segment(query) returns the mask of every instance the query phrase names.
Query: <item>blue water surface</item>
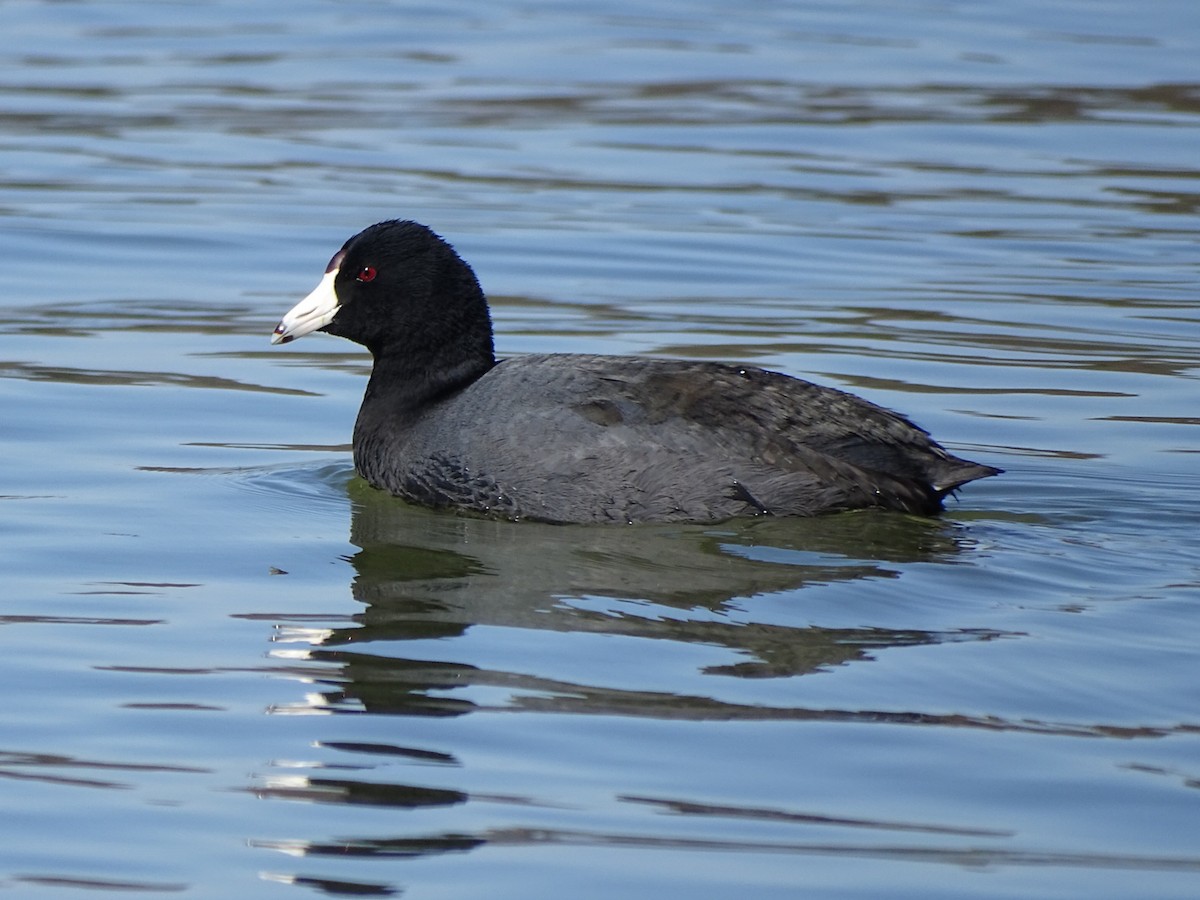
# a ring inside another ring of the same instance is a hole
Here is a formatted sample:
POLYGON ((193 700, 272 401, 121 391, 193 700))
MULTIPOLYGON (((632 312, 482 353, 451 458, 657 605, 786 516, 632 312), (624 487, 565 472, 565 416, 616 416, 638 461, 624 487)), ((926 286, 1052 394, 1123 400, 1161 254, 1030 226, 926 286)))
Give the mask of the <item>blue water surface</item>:
POLYGON ((1200 891, 1200 662, 1197 243, 1200 17, 1191 3, 762 3, 440 3, 29 2, 0 11, 0 279, 0 681, 0 884, 6 896, 271 896, 840 898, 1195 897, 1200 891), (571 351, 742 360, 843 388, 908 414, 956 451, 1007 473, 966 487, 938 520, 874 513, 703 526, 592 528, 484 521, 407 507, 354 477, 348 441, 370 361, 356 346, 321 335, 272 349, 269 332, 351 233, 393 216, 423 220, 456 244, 492 297, 500 353, 571 351))

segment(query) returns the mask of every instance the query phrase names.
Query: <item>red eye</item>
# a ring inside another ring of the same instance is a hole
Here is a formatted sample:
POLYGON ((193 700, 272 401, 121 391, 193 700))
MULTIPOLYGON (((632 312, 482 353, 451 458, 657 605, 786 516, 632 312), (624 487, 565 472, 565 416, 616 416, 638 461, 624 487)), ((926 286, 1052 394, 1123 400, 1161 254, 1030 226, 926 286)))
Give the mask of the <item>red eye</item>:
POLYGON ((370 266, 365 266, 357 273, 356 280, 360 282, 367 283, 373 281, 377 274, 376 269, 370 266))

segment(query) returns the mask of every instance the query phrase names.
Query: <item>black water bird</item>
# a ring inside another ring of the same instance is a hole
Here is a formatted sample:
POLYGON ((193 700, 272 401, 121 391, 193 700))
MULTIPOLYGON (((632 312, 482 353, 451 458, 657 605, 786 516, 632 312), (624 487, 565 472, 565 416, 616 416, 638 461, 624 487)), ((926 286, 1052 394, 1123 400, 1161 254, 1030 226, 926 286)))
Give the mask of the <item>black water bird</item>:
POLYGON ((964 484, 1002 471, 953 456, 906 418, 850 394, 754 367, 695 361, 572 354, 538 354, 496 361, 489 307, 471 267, 435 232, 411 220, 376 223, 350 239, 332 258, 319 285, 282 318, 271 339, 284 344, 318 329, 365 345, 375 360, 353 435, 354 466, 371 485, 415 503, 505 518, 562 523, 715 522, 741 516, 806 516, 849 509, 882 508, 926 515, 939 511, 946 496, 964 484))

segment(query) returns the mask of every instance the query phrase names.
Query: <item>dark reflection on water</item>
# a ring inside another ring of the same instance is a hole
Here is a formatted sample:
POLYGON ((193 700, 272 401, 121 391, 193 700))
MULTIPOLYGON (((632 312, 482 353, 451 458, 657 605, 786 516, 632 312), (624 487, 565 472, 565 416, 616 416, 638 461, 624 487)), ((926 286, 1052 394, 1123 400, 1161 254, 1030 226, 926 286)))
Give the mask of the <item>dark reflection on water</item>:
POLYGON ((73 878, 62 876, 41 876, 23 875, 12 878, 14 882, 43 888, 98 891, 113 894, 117 892, 138 895, 145 893, 171 893, 187 891, 190 887, 187 883, 177 882, 165 882, 139 881, 98 878, 73 878))
MULTIPOLYGON (((405 656, 404 643, 462 637, 475 627, 517 628, 543 632, 600 634, 732 650, 744 661, 698 668, 699 675, 748 679, 794 677, 870 661, 884 649, 1024 638, 1026 633, 974 627, 935 631, 918 629, 801 627, 756 621, 731 602, 776 592, 802 592, 805 586, 891 580, 912 564, 954 565, 961 553, 977 553, 974 539, 961 523, 871 511, 811 519, 749 520, 708 527, 569 528, 463 517, 414 508, 354 480, 350 483, 354 577, 350 591, 366 607, 344 626, 324 616, 322 628, 306 628, 300 618, 278 628, 281 647, 297 642, 311 645, 292 666, 321 688, 301 708, 335 713, 451 717, 486 711, 616 715, 680 721, 807 721, 917 725, 1077 737, 1150 738, 1194 732, 1193 725, 1138 726, 866 707, 845 709, 734 703, 698 692, 631 690, 461 662, 405 656), (484 704, 467 696, 475 688, 500 689, 505 702, 484 704)), ((364 745, 361 752, 454 761, 453 754, 435 750, 364 745)), ((997 521, 1055 524, 1041 516, 1000 512, 997 521)), ((334 803, 346 795, 323 785, 311 798, 334 803)), ((274 484, 279 472, 252 478, 274 484)), ((340 482, 337 465, 322 477, 340 482)))
POLYGON ((352 626, 322 630, 307 658, 333 667, 321 669, 320 681, 338 685, 323 693, 323 707, 331 711, 436 716, 462 715, 485 708, 454 693, 480 686, 499 687, 511 693, 503 709, 644 716, 666 719, 812 719, 944 724, 1041 730, 1045 725, 901 712, 822 710, 737 705, 700 695, 616 689, 441 660, 410 659, 397 652, 404 642, 461 636, 475 626, 513 627, 551 632, 584 632, 726 648, 746 658, 743 662, 704 667, 704 675, 780 679, 867 660, 884 648, 1017 637, 990 629, 960 629, 948 632, 870 628, 793 627, 754 621, 728 607, 730 600, 817 584, 895 578, 898 566, 919 562, 951 563, 966 539, 952 523, 886 513, 849 514, 818 519, 734 522, 716 529, 699 527, 569 528, 458 517, 413 508, 355 481, 351 541, 362 549, 349 560, 355 569, 352 593, 366 607, 352 626), (596 609, 601 598, 633 602, 596 609))
MULTIPOLYGON (((239 136, 302 134, 310 142, 314 134, 368 132, 394 124, 394 112, 382 108, 402 97, 405 122, 411 127, 469 129, 541 129, 574 125, 765 126, 834 126, 909 123, 1023 123, 1170 124, 1200 113, 1200 90, 1195 83, 1163 83, 1128 88, 1045 83, 1025 86, 966 83, 833 84, 817 80, 729 76, 723 79, 568 82, 550 89, 541 80, 513 78, 499 93, 494 84, 467 77, 428 83, 381 80, 349 89, 311 77, 300 96, 293 85, 263 83, 251 92, 242 83, 211 84, 210 103, 166 106, 160 114, 135 114, 122 110, 10 112, 5 118, 14 134, 56 134, 102 138, 163 131, 213 130, 239 136)), ((4 93, 19 98, 26 92, 55 100, 85 100, 88 110, 110 103, 122 106, 144 94, 139 84, 85 93, 69 87, 23 89, 9 84, 4 93)), ((589 181, 578 172, 555 177, 549 165, 544 172, 482 179, 490 183, 630 187, 643 182, 633 179, 589 181)), ((341 173, 387 169, 351 164, 339 167, 341 173)), ((446 176, 446 169, 426 168, 409 171, 446 176)), ((114 160, 127 165, 139 160, 114 153, 114 160)), ((713 146, 691 146, 692 152, 712 152, 713 146)), ((1183 211, 1168 203, 1156 209, 1168 212, 1183 211)), ((756 186, 744 181, 737 184, 744 191, 756 186)), ((1128 171, 1143 174, 1148 170, 1132 166, 1128 171)), ((646 182, 647 188, 662 187, 661 182, 646 182)), ((874 195, 865 191, 860 199, 868 202, 874 195)))
POLYGON ((592 594, 643 599, 686 607, 718 605, 728 599, 820 581, 870 577, 894 577, 901 563, 950 560, 961 548, 955 526, 942 520, 894 515, 851 514, 810 519, 742 520, 713 528, 640 526, 635 528, 546 526, 536 523, 509 523, 432 513, 397 501, 357 480, 352 483, 351 542, 362 549, 354 558, 356 599, 375 605, 385 602, 397 589, 407 598, 483 595, 487 602, 474 601, 480 613, 493 616, 506 599, 525 598, 542 605, 559 596, 592 594), (756 547, 788 557, 789 566, 753 559, 756 547))
MULTIPOLYGON (((940 848, 899 844, 775 842, 759 842, 748 840, 712 840, 639 834, 572 831, 556 829, 497 829, 477 835, 455 834, 433 834, 415 837, 349 839, 343 842, 255 842, 256 846, 307 856, 354 856, 380 859, 417 857, 473 850, 489 845, 526 846, 549 845, 572 847, 621 847, 646 850, 684 850, 701 852, 768 853, 845 857, 851 860, 888 860, 986 868, 1041 867, 1200 873, 1200 858, 1186 856, 1120 855, 1012 850, 993 848, 940 848)), ((871 828, 888 826, 870 822, 871 828)))
POLYGON ((280 799, 382 806, 410 809, 460 804, 466 802, 467 796, 464 792, 396 784, 385 784, 361 780, 305 777, 302 784, 269 786, 255 789, 256 796, 266 799, 280 799))
MULTIPOLYGON (((1195 725, 1127 727, 1102 723, 1086 724, 1046 721, 1030 718, 1008 719, 991 715, 946 714, 878 709, 825 709, 734 704, 709 697, 649 691, 633 691, 570 683, 516 673, 491 671, 470 665, 350 652, 315 650, 308 654, 310 661, 327 664, 317 668, 296 670, 317 682, 337 686, 321 691, 319 704, 310 696, 303 709, 352 714, 446 716, 499 711, 632 716, 685 721, 806 721, 930 726, 1076 737, 1153 738, 1198 733, 1195 725), (513 692, 504 706, 496 706, 445 696, 446 692, 483 686, 498 687, 513 692)), ((821 656, 821 651, 839 639, 821 634, 812 639, 803 631, 793 631, 792 638, 821 666, 845 662, 839 647, 821 656)), ((871 645, 876 648, 906 645, 902 639, 887 633, 871 645)), ((922 635, 920 643, 939 643, 940 635, 922 635)), ((415 634, 411 637, 446 637, 444 633, 415 634)), ((976 639, 985 640, 1004 635, 984 634, 976 639)), ((735 667, 720 674, 742 675, 735 667)), ((291 712, 286 706, 274 711, 291 712)), ((951 640, 964 639, 959 632, 951 640)))
POLYGON ((99 773, 103 772, 132 777, 138 773, 173 773, 200 774, 209 770, 167 764, 120 761, 89 760, 49 753, 0 750, 0 778, 39 781, 52 784, 74 787, 116 789, 126 789, 132 787, 132 783, 99 777, 99 773), (98 774, 85 776, 61 774, 62 770, 73 772, 78 771, 98 774))
POLYGON ((311 395, 310 391, 244 383, 231 379, 214 376, 194 376, 173 372, 130 370, 96 370, 0 362, 0 377, 16 378, 27 381, 42 381, 71 384, 139 386, 158 385, 223 390, 231 390, 300 396, 311 395))
POLYGON ((349 753, 366 754, 372 756, 394 756, 418 762, 448 765, 459 765, 458 761, 450 754, 414 748, 375 743, 338 741, 322 741, 320 746, 349 753))

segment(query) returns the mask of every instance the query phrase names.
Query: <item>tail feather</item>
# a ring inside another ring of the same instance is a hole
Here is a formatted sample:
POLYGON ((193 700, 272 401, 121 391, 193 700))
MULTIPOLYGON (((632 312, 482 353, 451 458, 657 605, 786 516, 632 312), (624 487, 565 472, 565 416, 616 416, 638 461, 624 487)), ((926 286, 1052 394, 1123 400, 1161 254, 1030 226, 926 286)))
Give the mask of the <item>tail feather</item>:
POLYGON ((976 463, 949 456, 946 466, 942 467, 931 481, 931 486, 939 495, 943 497, 953 492, 967 483, 984 478, 1002 474, 1004 470, 999 468, 976 463))

